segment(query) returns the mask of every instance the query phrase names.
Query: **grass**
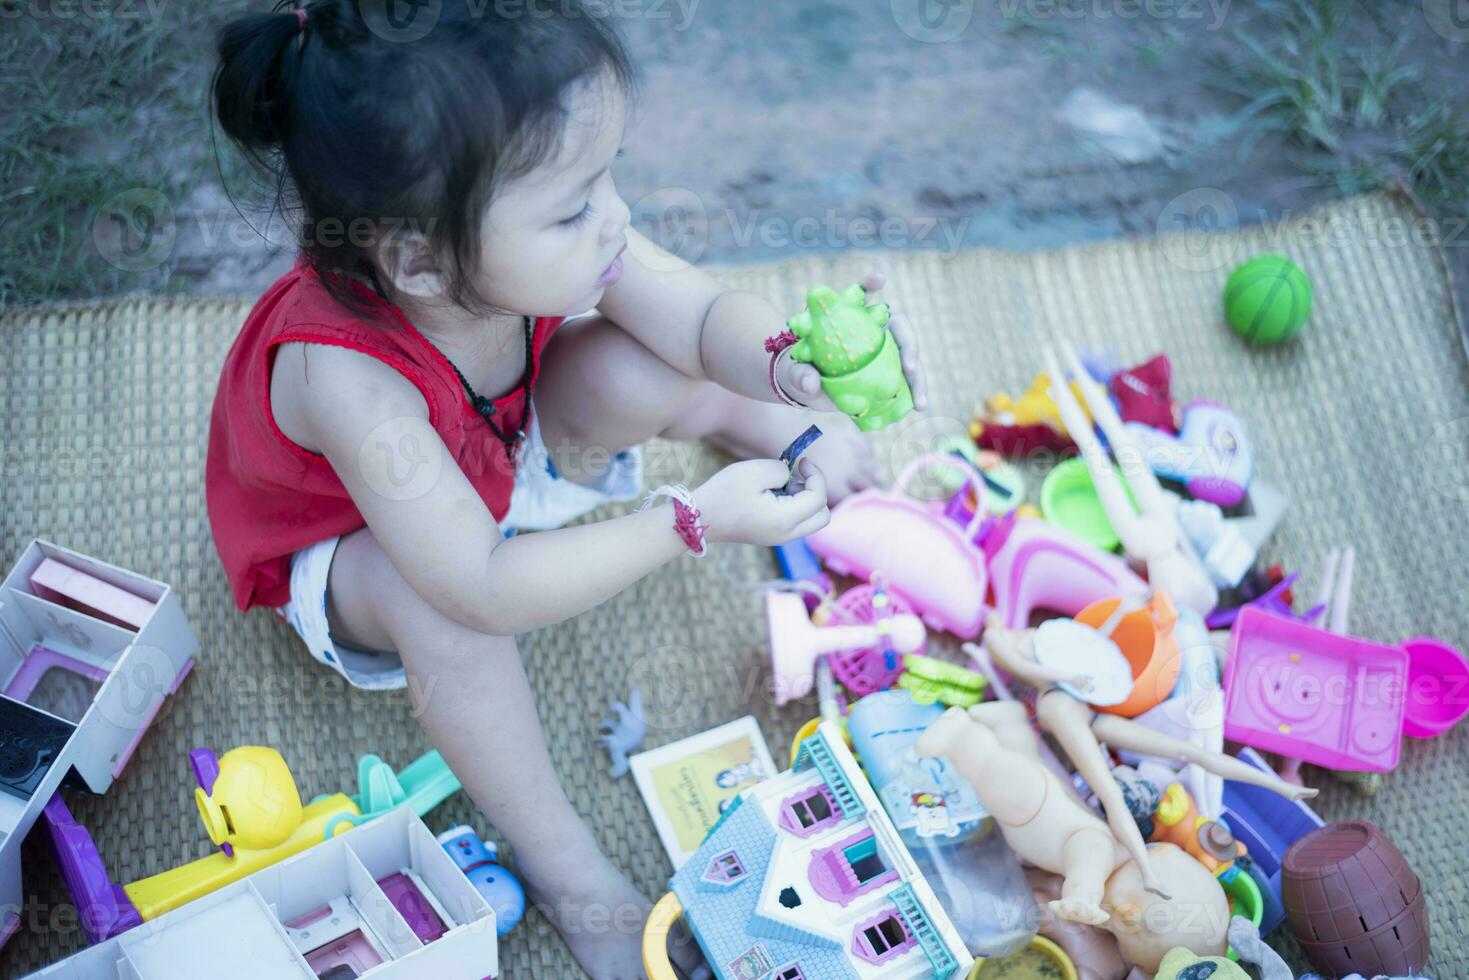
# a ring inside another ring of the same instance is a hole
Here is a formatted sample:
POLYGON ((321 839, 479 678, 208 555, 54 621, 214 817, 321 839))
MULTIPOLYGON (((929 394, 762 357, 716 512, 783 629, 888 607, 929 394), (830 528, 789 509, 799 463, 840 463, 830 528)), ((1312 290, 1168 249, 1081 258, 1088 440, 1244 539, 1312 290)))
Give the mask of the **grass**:
POLYGON ((1245 153, 1267 137, 1280 139, 1297 152, 1302 171, 1349 193, 1401 182, 1447 215, 1469 214, 1469 121, 1460 105, 1436 91, 1444 88, 1407 59, 1411 38, 1403 29, 1415 12, 1410 4, 1364 4, 1354 0, 1260 0, 1252 6, 1256 17, 1236 34, 1237 47, 1228 58, 1213 58, 1212 83, 1242 100, 1234 131, 1245 153))
POLYGON ((137 274, 111 265, 91 242, 90 223, 103 202, 128 189, 143 188, 162 193, 176 209, 189 188, 210 168, 205 109, 207 30, 195 25, 203 12, 216 19, 225 4, 189 3, 86 4, 72 8, 73 17, 56 17, 55 7, 14 0, 0 0, 0 82, 8 96, 0 110, 0 207, 5 232, 0 237, 0 305, 171 286, 169 263, 137 274), (179 153, 180 146, 199 147, 198 152, 179 153))

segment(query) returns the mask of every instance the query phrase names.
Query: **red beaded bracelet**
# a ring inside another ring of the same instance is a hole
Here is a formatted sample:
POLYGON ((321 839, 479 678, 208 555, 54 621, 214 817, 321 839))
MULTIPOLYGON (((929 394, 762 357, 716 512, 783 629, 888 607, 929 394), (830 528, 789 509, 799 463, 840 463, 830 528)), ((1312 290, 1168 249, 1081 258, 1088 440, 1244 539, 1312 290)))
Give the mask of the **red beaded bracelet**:
POLYGON ((648 494, 638 510, 647 510, 659 497, 666 496, 671 499, 675 515, 674 529, 694 557, 703 557, 707 552, 706 536, 707 526, 701 522, 701 514, 690 491, 684 485, 662 485, 648 494))
POLYGON ((773 391, 781 402, 791 407, 804 408, 808 406, 789 395, 780 384, 778 378, 778 366, 782 357, 787 354, 789 348, 798 342, 796 335, 788 329, 768 338, 764 342, 765 350, 772 355, 769 366, 769 380, 773 391))

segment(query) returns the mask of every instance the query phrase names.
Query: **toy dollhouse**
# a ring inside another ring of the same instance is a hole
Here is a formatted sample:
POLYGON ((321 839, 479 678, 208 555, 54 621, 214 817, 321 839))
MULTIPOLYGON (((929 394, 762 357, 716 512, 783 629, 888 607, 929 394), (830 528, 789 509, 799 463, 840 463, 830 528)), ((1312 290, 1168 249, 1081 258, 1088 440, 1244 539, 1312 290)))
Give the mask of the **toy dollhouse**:
POLYGON ((167 697, 174 693, 192 667, 198 642, 170 586, 38 539, 30 543, 0 585, 0 914, 0 944, 20 925, 14 910, 22 907, 21 844, 63 782, 101 794, 106 791, 125 766, 167 697))
POLYGON ((692 858, 674 876, 670 885, 713 970, 721 980, 886 980, 963 977, 973 961, 833 724, 827 724, 803 742, 793 768, 749 789, 735 800, 692 858))

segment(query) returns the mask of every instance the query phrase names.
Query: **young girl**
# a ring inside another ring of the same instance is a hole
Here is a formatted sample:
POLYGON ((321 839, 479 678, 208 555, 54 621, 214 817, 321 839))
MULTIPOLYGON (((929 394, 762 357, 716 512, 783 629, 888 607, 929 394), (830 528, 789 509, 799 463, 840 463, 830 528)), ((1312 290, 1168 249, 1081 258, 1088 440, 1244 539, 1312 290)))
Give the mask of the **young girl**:
MULTIPOLYGON (((602 854, 556 782, 513 637, 585 612, 676 557, 723 541, 773 546, 823 527, 831 500, 872 483, 873 458, 846 417, 799 412, 791 403, 830 411, 814 370, 764 346, 785 319, 768 301, 729 289, 656 248, 632 229, 610 172, 626 130, 630 65, 614 35, 572 0, 534 9, 452 0, 407 9, 431 24, 374 19, 372 3, 317 0, 302 7, 240 18, 222 32, 213 96, 221 128, 255 158, 273 166, 299 211, 302 257, 256 304, 226 359, 213 411, 206 477, 211 527, 239 607, 272 607, 297 630, 313 656, 364 688, 408 687, 419 719, 471 796, 513 848, 523 880, 595 979, 641 976, 638 938, 647 902, 602 854), (712 439, 746 457, 692 490, 665 487, 658 506, 611 520, 556 529, 600 504, 642 495, 639 443, 653 436, 712 439), (814 419, 827 432, 800 465, 804 490, 776 495, 791 475, 773 456, 814 419)), ((925 397, 911 356, 904 358, 920 409, 925 397)))

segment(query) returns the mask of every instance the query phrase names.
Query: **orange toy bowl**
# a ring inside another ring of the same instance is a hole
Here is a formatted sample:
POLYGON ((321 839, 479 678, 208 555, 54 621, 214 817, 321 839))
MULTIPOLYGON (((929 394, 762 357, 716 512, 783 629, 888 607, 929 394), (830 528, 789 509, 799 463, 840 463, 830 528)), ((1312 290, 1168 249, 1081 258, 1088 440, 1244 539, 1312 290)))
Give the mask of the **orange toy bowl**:
MULTIPOLYGON (((1131 665, 1134 683, 1130 696, 1120 704, 1095 707, 1100 712, 1131 718, 1144 713, 1168 697, 1176 683, 1181 669, 1181 657, 1177 642, 1172 633, 1171 616, 1167 630, 1160 630, 1150 610, 1145 608, 1125 615, 1111 636, 1131 665)), ((1120 604, 1121 599, 1108 599, 1093 603, 1075 616, 1075 621, 1099 629, 1120 604)))

